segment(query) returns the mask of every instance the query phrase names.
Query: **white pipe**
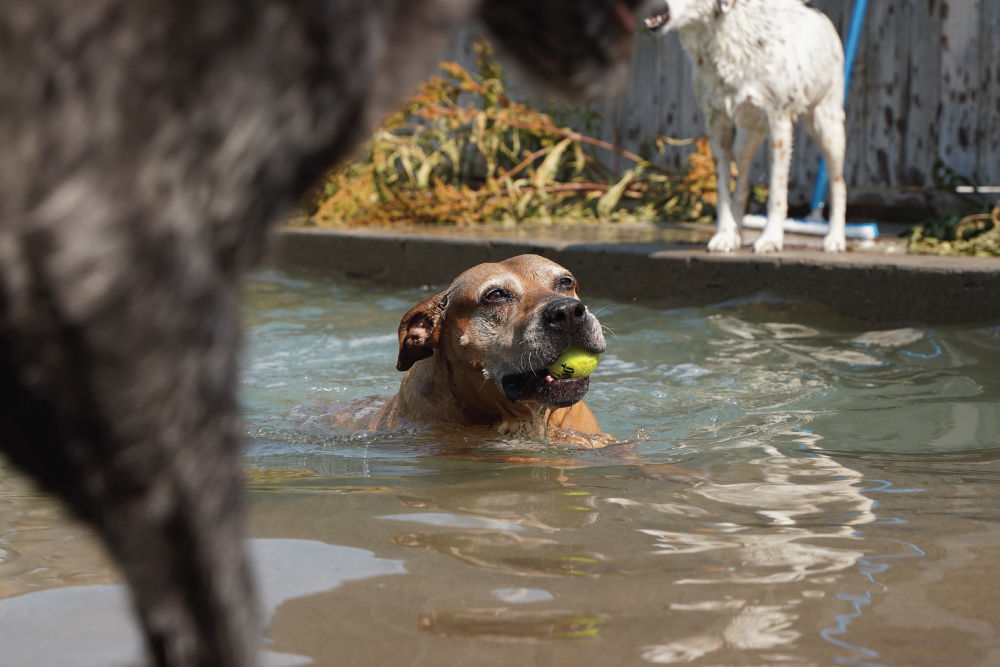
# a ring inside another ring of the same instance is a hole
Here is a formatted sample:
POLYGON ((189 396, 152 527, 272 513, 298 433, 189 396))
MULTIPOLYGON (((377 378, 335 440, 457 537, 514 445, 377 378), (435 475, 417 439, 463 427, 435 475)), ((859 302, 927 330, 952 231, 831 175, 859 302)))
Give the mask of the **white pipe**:
MULTIPOLYGON (((783 227, 786 232, 821 236, 825 236, 829 230, 829 223, 818 221, 809 221, 794 219, 786 219, 783 227)), ((876 223, 850 223, 845 225, 845 234, 846 238, 866 240, 873 240, 878 238, 878 229, 876 223)), ((761 229, 766 225, 767 217, 760 215, 745 215, 743 219, 744 228, 761 229)))

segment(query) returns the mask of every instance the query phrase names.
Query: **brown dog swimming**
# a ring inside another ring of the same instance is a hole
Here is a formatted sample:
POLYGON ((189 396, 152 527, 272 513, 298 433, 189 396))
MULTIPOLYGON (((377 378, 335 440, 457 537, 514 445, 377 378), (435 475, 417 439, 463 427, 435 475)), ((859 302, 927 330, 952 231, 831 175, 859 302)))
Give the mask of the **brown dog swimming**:
POLYGON ((538 255, 522 255, 497 263, 483 263, 461 273, 446 290, 421 302, 403 316, 399 329, 398 371, 407 371, 398 392, 365 427, 379 431, 409 426, 490 427, 506 434, 530 436, 551 428, 563 433, 594 437, 574 438, 574 442, 597 447, 608 443, 590 409, 581 401, 589 388, 590 378, 553 379, 546 370, 571 343, 596 354, 605 351, 606 344, 599 321, 579 299, 577 281, 567 269, 538 255))

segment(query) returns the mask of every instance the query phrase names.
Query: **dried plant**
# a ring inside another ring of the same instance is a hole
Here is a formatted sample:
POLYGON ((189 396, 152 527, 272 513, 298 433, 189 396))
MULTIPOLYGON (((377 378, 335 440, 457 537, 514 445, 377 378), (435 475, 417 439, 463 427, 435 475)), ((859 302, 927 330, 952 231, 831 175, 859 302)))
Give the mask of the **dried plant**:
POLYGON ((952 216, 927 222, 910 230, 908 234, 910 252, 918 254, 986 256, 991 257, 1000 256, 1000 202, 988 213, 980 213, 964 216, 952 216))
MULTIPOLYGON (((632 164, 623 174, 613 174, 596 156, 599 151, 616 151, 611 144, 558 125, 551 116, 510 99, 488 43, 480 42, 475 45, 479 75, 474 75, 455 63, 442 63, 443 76, 431 79, 378 129, 357 160, 330 174, 312 208, 310 219, 316 223, 383 225, 414 224, 461 224, 561 220, 690 220, 709 219, 715 180, 706 142, 700 141, 687 176, 677 177, 626 150, 618 153, 632 164)), ((658 139, 661 150, 668 140, 658 139)))
POLYGON ((939 160, 933 167, 934 184, 955 197, 957 206, 965 213, 934 216, 907 231, 909 251, 916 254, 991 256, 1000 256, 1000 203, 995 204, 987 213, 983 200, 963 191, 962 186, 974 192, 975 186, 972 180, 952 169, 939 160))

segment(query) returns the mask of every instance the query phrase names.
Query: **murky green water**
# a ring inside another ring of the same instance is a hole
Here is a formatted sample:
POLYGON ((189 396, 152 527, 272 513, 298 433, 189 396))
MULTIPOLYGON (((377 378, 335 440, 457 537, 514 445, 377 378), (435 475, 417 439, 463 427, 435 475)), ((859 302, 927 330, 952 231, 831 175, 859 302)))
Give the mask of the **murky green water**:
MULTIPOLYGON (((1000 665, 1000 606, 996 583, 1000 552, 1000 327, 944 327, 872 331, 814 308, 764 298, 694 309, 588 300, 608 330, 609 347, 593 377, 588 403, 606 430, 629 442, 612 452, 573 451, 475 436, 455 447, 408 434, 342 434, 328 423, 333 403, 396 391, 396 327, 402 312, 431 292, 338 282, 314 273, 271 269, 256 275, 245 307, 249 345, 244 382, 253 527, 261 555, 272 664, 349 664, 368 665, 847 664, 880 665, 1000 665), (672 465, 694 474, 674 475, 672 465)), ((0 561, 0 598, 68 584, 104 583, 103 560, 79 557, 94 550, 91 538, 72 526, 52 540, 50 501, 5 491, 17 485, 0 476, 0 501, 19 513, 0 515, 0 543, 20 556, 0 561), (80 547, 68 558, 67 542, 80 547)))

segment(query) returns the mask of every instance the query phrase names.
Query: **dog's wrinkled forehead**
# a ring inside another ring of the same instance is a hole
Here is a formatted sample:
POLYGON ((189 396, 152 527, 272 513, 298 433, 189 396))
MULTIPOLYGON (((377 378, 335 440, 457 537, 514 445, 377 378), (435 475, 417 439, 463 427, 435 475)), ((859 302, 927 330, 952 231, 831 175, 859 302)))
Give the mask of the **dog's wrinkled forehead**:
POLYGON ((522 296, 533 293, 559 292, 575 294, 575 281, 568 270, 556 263, 536 255, 521 255, 496 263, 484 263, 468 269, 456 278, 447 292, 449 305, 460 306, 474 306, 485 301, 493 291, 500 290, 511 296, 522 296))

